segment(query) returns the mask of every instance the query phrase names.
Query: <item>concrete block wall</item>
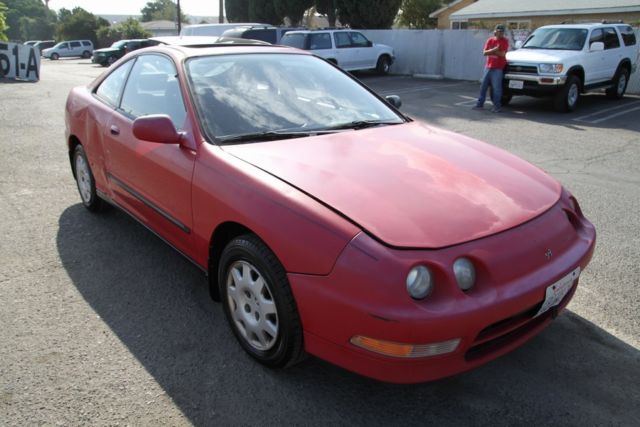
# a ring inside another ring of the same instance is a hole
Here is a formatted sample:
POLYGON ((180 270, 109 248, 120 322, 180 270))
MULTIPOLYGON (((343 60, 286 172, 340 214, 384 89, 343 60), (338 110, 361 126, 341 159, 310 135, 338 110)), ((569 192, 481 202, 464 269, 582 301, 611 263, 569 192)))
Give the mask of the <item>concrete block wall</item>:
MULTIPOLYGON (((485 60, 481 53, 485 41, 492 34, 487 30, 366 30, 362 32, 372 41, 392 46, 395 52, 396 60, 391 69, 392 74, 415 75, 463 80, 479 80, 482 75, 485 60)), ((640 94, 640 64, 637 64, 637 70, 631 76, 627 91, 630 94, 640 94)), ((640 44, 640 29, 636 29, 636 36, 640 44)))

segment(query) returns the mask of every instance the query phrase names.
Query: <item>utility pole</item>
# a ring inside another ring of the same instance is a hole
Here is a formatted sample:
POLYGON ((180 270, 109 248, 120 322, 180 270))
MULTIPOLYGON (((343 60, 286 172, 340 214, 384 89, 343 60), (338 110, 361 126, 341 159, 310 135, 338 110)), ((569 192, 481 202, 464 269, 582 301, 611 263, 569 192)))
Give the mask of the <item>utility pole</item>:
POLYGON ((180 4, 180 0, 177 0, 177 23, 178 35, 180 35, 181 31, 181 13, 180 4))
POLYGON ((224 23, 224 0, 219 0, 219 22, 220 24, 224 23))

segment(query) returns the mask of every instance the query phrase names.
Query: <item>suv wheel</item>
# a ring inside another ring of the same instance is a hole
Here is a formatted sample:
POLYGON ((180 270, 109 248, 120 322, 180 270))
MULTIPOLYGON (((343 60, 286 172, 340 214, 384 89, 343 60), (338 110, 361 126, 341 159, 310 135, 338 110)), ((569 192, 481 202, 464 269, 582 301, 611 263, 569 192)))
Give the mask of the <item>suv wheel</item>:
POLYGON ((613 80, 613 87, 606 89, 606 93, 609 98, 614 99, 619 99, 623 98, 625 92, 628 84, 629 72, 626 67, 621 67, 623 68, 619 68, 613 80))
POLYGON ((557 111, 564 112, 569 112, 574 111, 578 103, 580 95, 580 79, 576 76, 573 75, 568 77, 567 81, 564 86, 556 95, 554 99, 554 107, 557 111))
POLYGON ((82 54, 82 58, 85 58, 86 59, 91 57, 91 53, 88 51, 84 51, 82 54))
POLYGON ((112 55, 107 58, 106 65, 110 66, 111 65, 118 59, 114 58, 116 57, 112 55))
POLYGON ((390 58, 386 55, 382 55, 377 61, 376 70, 379 74, 384 75, 388 74, 391 64, 390 58))

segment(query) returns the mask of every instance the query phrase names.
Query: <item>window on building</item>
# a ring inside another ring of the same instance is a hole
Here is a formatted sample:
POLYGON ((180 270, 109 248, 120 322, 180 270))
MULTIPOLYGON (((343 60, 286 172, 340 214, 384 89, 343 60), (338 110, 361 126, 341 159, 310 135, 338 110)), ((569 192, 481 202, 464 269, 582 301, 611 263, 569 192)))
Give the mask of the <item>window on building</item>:
POLYGON ((514 20, 510 21, 507 21, 507 28, 510 30, 530 30, 531 28, 531 21, 529 20, 514 20))
POLYGON ((452 21, 451 24, 451 29, 456 30, 464 30, 468 29, 468 21, 452 21))

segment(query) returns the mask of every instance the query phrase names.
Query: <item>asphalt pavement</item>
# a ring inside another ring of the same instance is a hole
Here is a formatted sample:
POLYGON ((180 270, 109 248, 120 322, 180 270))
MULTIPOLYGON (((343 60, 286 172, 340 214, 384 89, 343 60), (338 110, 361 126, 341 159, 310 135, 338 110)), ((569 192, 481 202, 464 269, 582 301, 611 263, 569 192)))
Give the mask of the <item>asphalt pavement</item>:
POLYGON ((116 208, 98 216, 83 209, 70 171, 64 138, 64 104, 70 87, 87 83, 104 70, 86 60, 43 61, 39 83, 0 82, 0 307, 0 425, 434 425, 540 425, 577 426, 640 425, 640 119, 640 97, 611 101, 600 94, 586 96, 578 111, 568 114, 555 113, 547 100, 517 98, 499 114, 470 109, 479 87, 477 82, 419 80, 402 76, 380 77, 365 73, 357 76, 380 94, 400 94, 405 105, 400 109, 414 118, 494 144, 524 158, 556 177, 577 197, 586 216, 597 226, 597 250, 568 309, 543 333, 519 349, 474 371, 431 383, 407 386, 385 384, 352 374, 313 357, 289 370, 273 371, 256 364, 240 349, 226 323, 220 305, 210 300, 203 273, 144 228, 116 208))

